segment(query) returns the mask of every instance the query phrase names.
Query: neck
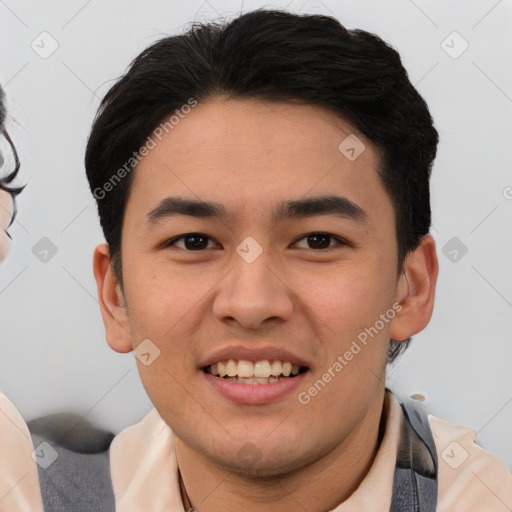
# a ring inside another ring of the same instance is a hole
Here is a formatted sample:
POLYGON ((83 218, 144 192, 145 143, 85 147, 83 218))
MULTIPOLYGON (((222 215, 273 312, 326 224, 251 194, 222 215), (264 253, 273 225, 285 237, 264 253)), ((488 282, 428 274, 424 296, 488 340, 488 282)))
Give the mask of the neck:
POLYGON ((226 512, 243 510, 249 512, 261 511, 264 505, 266 512, 295 512, 298 508, 314 512, 323 512, 331 510, 347 499, 357 488, 369 471, 380 445, 384 431, 387 408, 383 390, 369 409, 367 414, 354 430, 332 450, 310 464, 283 475, 266 478, 252 478, 219 467, 184 443, 181 439, 175 437, 175 446, 178 463, 183 481, 182 494, 185 510, 193 509, 199 512, 226 512))

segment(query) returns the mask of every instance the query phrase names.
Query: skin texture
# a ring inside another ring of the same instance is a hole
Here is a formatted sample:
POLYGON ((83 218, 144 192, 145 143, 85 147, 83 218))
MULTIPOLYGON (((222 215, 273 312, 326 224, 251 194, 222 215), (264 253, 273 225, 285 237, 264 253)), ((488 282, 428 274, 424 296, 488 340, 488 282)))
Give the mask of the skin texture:
POLYGON ((10 247, 11 241, 7 235, 7 229, 11 221, 13 213, 13 201, 11 195, 7 192, 3 190, 0 190, 0 263, 3 262, 6 257, 10 247))
POLYGON ((383 409, 385 368, 389 339, 403 340, 422 330, 431 318, 438 267, 433 238, 429 234, 407 259, 402 276, 398 276, 394 209, 376 171, 379 160, 379 150, 332 111, 315 106, 217 98, 198 105, 145 157, 136 170, 125 213, 122 237, 124 296, 112 271, 107 244, 98 245, 94 254, 94 269, 108 344, 117 352, 129 352, 148 338, 160 349, 160 356, 147 366, 137 361, 142 382, 157 411, 175 433, 177 458, 192 505, 200 512, 247 510, 292 511, 300 505, 309 511, 327 511, 345 500, 359 485, 371 465, 379 445, 379 426, 383 409), (201 363, 217 349, 231 346, 284 348, 306 361, 309 370, 299 388, 272 403, 260 405, 237 405, 206 385, 201 363), (270 215, 278 202, 332 194, 346 197, 366 212, 366 221, 324 215, 273 223, 270 215), (297 394, 310 388, 365 329, 373 324, 397 302, 402 309, 307 405, 298 402, 297 394), (199 219, 188 216, 171 217, 152 226, 144 219, 166 196, 177 196, 222 202, 229 214, 225 219, 199 219), (337 147, 352 132, 367 146, 357 160, 349 161, 337 147), (254 237, 264 252, 249 265, 235 250, 247 236, 254 237), (200 251, 187 249, 182 238, 173 246, 163 246, 167 239, 189 233, 202 233, 209 237, 200 251), (328 249, 318 248, 305 236, 315 232, 329 233, 349 242, 340 245, 331 237, 328 249), (247 442, 256 455, 249 465, 241 455, 247 442))

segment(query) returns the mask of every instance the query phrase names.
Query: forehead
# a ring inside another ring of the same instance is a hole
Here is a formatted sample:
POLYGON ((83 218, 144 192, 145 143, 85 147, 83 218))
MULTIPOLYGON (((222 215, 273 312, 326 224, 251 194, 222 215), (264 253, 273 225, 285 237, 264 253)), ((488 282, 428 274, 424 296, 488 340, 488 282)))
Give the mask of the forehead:
POLYGON ((335 192, 348 197, 363 208, 370 208, 381 202, 390 204, 377 172, 380 157, 377 149, 347 121, 328 109, 318 106, 293 103, 276 103, 253 99, 237 100, 217 98, 197 105, 166 133, 156 143, 136 168, 129 199, 133 206, 153 206, 166 195, 173 194, 222 202, 234 213, 241 216, 260 208, 268 209, 285 198, 297 199, 309 195, 324 195, 335 192), (348 146, 353 147, 352 154, 345 151, 348 146))

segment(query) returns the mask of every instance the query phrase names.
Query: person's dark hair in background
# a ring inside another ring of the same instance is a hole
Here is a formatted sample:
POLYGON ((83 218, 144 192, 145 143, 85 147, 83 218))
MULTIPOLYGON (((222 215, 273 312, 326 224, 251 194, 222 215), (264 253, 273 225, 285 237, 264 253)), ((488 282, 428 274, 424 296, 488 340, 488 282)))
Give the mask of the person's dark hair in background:
MULTIPOLYGON (((14 168, 10 173, 3 177, 3 167, 5 160, 0 150, 0 189, 9 193, 13 200, 13 214, 9 225, 13 223, 17 211, 15 197, 23 190, 24 186, 14 187, 10 185, 16 178, 20 168, 20 161, 15 147, 5 127, 5 123, 7 115, 5 104, 5 94, 0 85, 0 136, 3 136, 7 141, 11 149, 14 160, 14 168)), ((9 237, 11 236, 7 233, 9 237)))
MULTIPOLYGON (((126 163, 167 115, 178 109, 192 97, 199 101, 222 95, 232 98, 254 98, 277 102, 294 101, 327 107, 348 120, 381 150, 379 174, 395 208, 399 272, 407 254, 416 248, 422 236, 429 232, 431 220, 429 179, 439 137, 426 104, 409 80, 398 53, 378 36, 362 30, 348 30, 332 17, 320 15, 301 15, 277 11, 258 10, 241 16, 228 24, 195 25, 185 34, 162 39, 147 49, 133 61, 126 75, 114 85, 102 101, 89 138, 85 160, 87 175, 92 192, 106 184, 114 173, 126 163)), ((96 196, 100 220, 113 262, 113 271, 122 289, 121 240, 123 216, 133 177, 130 173, 102 199, 96 196)), ((411 339, 399 343, 391 339, 388 360, 392 363, 407 347, 411 339)))

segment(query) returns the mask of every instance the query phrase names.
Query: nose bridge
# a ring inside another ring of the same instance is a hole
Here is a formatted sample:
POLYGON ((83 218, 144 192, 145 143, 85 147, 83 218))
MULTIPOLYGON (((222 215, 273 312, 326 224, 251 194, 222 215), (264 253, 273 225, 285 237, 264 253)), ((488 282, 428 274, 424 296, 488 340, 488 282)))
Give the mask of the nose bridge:
POLYGON ((233 272, 236 276, 235 282, 242 285, 250 286, 254 294, 261 292, 268 293, 271 286, 271 276, 275 278, 275 273, 271 270, 273 265, 272 256, 268 248, 261 245, 252 237, 247 237, 239 245, 236 249, 236 255, 233 256, 233 272))

